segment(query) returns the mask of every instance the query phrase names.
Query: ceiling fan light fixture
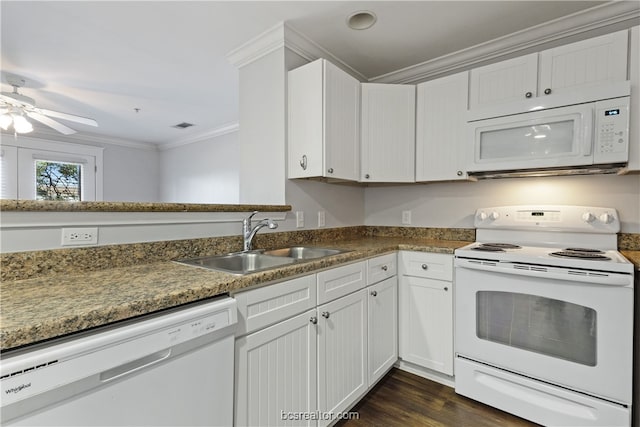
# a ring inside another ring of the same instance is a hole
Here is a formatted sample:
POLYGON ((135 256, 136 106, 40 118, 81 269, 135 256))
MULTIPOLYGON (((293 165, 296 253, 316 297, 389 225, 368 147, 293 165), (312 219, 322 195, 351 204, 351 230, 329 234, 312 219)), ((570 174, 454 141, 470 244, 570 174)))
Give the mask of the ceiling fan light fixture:
POLYGON ((33 131, 33 126, 24 116, 20 115, 13 114, 13 127, 16 133, 28 133, 33 131))
POLYGON ((10 114, 6 113, 1 115, 0 116, 0 128, 1 128, 6 131, 12 123, 13 119, 10 114))
POLYGON ((356 30, 364 30, 369 28, 373 26, 377 21, 377 17, 374 13, 370 11, 363 10, 352 13, 348 16, 346 21, 349 28, 356 30))

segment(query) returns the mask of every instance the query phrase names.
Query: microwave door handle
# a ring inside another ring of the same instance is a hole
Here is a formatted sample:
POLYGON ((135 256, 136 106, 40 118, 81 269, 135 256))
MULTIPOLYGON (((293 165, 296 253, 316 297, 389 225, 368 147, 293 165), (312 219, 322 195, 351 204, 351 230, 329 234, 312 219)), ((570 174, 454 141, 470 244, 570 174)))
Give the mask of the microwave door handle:
POLYGON ((593 119, 594 112, 594 108, 590 108, 582 115, 583 119, 582 129, 583 131, 583 156, 591 156, 592 154, 593 145, 595 144, 595 139, 593 134, 594 130, 594 117, 593 119))

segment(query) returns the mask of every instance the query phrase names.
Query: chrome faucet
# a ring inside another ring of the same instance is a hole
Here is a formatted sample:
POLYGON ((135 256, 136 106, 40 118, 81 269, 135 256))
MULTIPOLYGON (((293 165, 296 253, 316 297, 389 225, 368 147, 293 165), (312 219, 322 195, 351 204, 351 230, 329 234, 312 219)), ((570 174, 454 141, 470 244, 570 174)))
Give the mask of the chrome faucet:
POLYGON ((258 213, 258 211, 253 211, 248 217, 243 220, 243 251, 248 251, 252 250, 252 241, 255 235, 261 228, 266 227, 270 229, 276 229, 279 225, 272 220, 267 218, 260 221, 252 229, 252 217, 258 213))

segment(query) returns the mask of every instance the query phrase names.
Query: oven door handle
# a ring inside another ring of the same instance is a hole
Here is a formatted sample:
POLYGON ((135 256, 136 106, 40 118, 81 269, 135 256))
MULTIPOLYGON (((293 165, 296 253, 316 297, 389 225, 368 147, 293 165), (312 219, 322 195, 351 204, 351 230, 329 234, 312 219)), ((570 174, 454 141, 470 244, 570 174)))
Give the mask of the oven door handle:
POLYGON ((581 270, 552 267, 535 266, 506 262, 493 262, 474 260, 456 259, 455 267, 510 275, 515 275, 540 278, 552 280, 559 280, 592 284, 606 286, 613 286, 632 287, 632 276, 625 274, 598 272, 593 272, 581 270))

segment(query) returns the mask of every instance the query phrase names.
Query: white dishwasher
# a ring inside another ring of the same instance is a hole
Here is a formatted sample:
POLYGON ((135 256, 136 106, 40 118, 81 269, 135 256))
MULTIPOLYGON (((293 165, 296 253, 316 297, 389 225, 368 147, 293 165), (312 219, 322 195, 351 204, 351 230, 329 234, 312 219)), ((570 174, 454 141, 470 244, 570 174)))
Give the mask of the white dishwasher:
POLYGON ((1 425, 87 426, 231 426, 233 419, 234 330, 237 319, 235 299, 222 297, 216 299, 181 307, 53 341, 44 345, 28 347, 3 354, 0 365, 1 387, 1 425))

